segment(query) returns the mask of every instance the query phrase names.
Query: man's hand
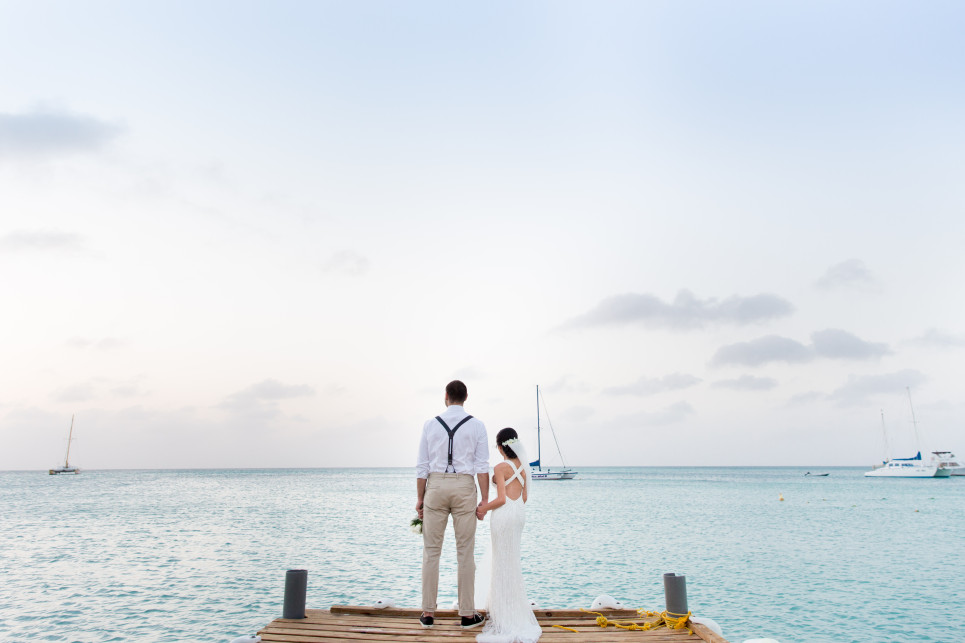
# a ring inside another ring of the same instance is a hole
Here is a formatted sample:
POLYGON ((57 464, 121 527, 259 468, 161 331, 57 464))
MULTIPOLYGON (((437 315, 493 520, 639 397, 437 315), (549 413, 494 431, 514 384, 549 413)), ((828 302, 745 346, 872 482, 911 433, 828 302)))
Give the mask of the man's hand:
POLYGON ((477 507, 476 511, 476 515, 477 519, 481 521, 484 519, 486 512, 482 507, 483 503, 481 502, 477 507))
POLYGON ((423 520, 423 511, 424 501, 420 499, 417 503, 415 508, 419 518, 423 520))

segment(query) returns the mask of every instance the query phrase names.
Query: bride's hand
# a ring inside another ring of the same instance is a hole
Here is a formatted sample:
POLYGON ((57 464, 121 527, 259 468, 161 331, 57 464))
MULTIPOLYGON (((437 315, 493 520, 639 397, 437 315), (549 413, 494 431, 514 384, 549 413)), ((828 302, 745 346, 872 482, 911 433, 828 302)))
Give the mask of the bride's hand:
POLYGON ((476 512, 476 516, 479 521, 483 520, 487 511, 483 508, 481 504, 477 507, 476 512))

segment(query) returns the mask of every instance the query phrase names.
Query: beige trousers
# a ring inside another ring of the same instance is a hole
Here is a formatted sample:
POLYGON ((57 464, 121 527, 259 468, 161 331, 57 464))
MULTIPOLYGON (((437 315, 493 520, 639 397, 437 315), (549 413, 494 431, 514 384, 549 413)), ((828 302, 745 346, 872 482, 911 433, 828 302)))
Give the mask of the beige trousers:
POLYGON ((450 513, 453 519, 458 569, 459 616, 472 616, 474 612, 474 578, 475 574, 474 541, 477 519, 475 513, 477 502, 476 484, 473 476, 468 474, 442 473, 430 473, 427 481, 423 510, 423 530, 424 548, 422 572, 422 610, 434 611, 437 605, 439 562, 445 533, 450 513))

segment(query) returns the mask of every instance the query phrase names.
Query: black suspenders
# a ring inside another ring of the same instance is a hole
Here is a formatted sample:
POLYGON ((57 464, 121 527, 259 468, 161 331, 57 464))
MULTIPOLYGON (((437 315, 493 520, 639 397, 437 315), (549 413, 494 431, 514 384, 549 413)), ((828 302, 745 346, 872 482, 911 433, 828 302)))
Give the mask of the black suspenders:
POLYGON ((468 415, 458 423, 454 428, 450 429, 446 423, 438 415, 435 419, 443 426, 447 433, 449 438, 448 451, 448 464, 446 468, 446 473, 449 473, 449 467, 453 468, 453 473, 456 473, 455 469, 452 462, 453 458, 453 437, 456 432, 464 423, 473 418, 471 415, 468 415))

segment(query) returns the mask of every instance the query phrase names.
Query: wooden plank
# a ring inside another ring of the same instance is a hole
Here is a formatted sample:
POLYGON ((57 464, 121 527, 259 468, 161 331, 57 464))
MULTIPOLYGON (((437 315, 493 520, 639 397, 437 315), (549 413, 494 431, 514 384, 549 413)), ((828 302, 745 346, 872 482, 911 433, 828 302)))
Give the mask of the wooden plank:
MULTIPOLYGON (((459 624, 458 615, 454 610, 440 610, 436 612, 436 626, 430 629, 423 628, 417 620, 421 610, 393 608, 381 610, 360 606, 333 606, 332 610, 306 610, 306 619, 276 619, 258 633, 266 643, 386 643, 393 641, 412 643, 453 643, 457 640, 469 642, 480 632, 480 628, 463 630, 459 624)), ((693 635, 684 630, 625 630, 612 627, 602 628, 596 624, 597 615, 586 610, 535 610, 543 631, 540 643, 629 643, 637 641, 649 643, 681 643, 687 641, 711 643, 728 643, 704 626, 695 626, 693 635), (561 625, 578 631, 572 632, 552 625, 561 625)), ((610 621, 642 623, 656 619, 640 616, 635 610, 601 610, 610 621)))

